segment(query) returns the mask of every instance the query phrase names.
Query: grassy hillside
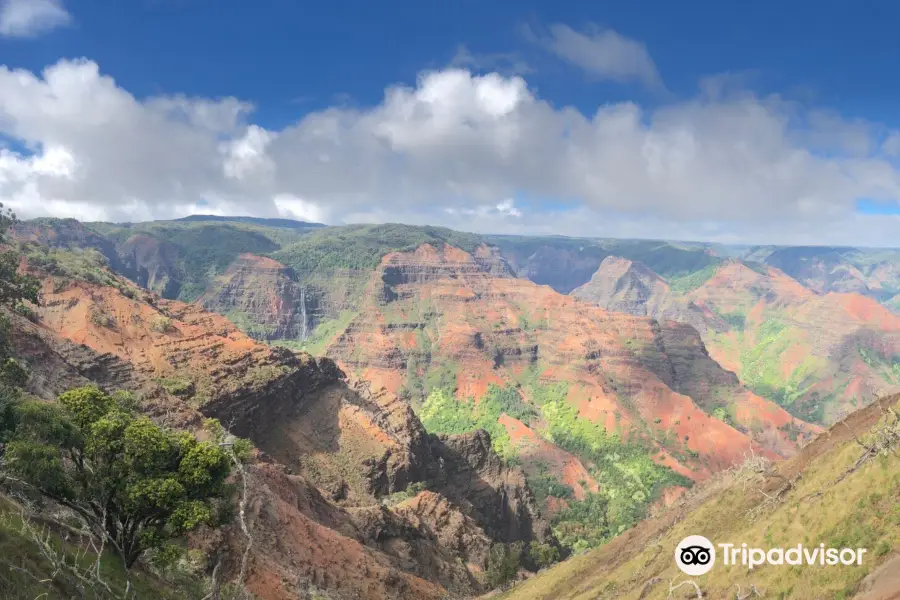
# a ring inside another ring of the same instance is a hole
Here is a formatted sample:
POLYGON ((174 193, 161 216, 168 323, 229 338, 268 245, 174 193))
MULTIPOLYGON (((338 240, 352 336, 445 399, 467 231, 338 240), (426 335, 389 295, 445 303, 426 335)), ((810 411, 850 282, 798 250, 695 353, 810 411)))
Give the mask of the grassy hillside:
POLYGON ((119 270, 129 277, 140 279, 140 270, 159 270, 165 273, 152 287, 166 297, 191 302, 201 295, 215 276, 223 272, 241 253, 267 254, 302 235, 294 230, 266 227, 251 224, 201 221, 197 222, 157 222, 127 226, 107 226, 96 224, 90 225, 114 241, 123 259, 119 270), (138 256, 145 253, 151 255, 141 264, 131 264, 129 255, 138 256), (169 280, 175 280, 176 285, 167 286, 169 280))
MULTIPOLYGON (((87 600, 112 600, 124 597, 127 585, 120 559, 107 551, 101 557, 99 565, 100 580, 110 589, 105 589, 90 572, 96 565, 96 554, 84 551, 88 548, 69 532, 23 517, 18 506, 0 494, 0 556, 4 557, 0 566, 0 596, 5 600, 19 600, 83 598, 87 600)), ((192 573, 186 564, 155 574, 140 568, 132 572, 132 594, 129 599, 198 600, 207 594, 208 582, 201 577, 192 573)))
POLYGON ((726 543, 762 548, 790 547, 801 543, 808 546, 867 548, 862 566, 764 566, 751 570, 718 562, 709 574, 692 578, 706 598, 750 598, 755 587, 761 597, 786 599, 853 598, 862 587, 878 586, 877 578, 896 576, 896 569, 888 567, 867 582, 863 580, 888 561, 897 562, 900 548, 900 508, 895 500, 900 491, 900 426, 896 414, 886 414, 891 404, 897 409, 896 396, 857 412, 819 437, 798 456, 776 468, 756 459, 697 489, 678 505, 624 534, 606 546, 553 567, 502 596, 505 600, 644 599, 697 597, 692 588, 683 587, 670 597, 669 589, 689 579, 674 564, 674 552, 679 541, 688 535, 703 535, 715 544, 726 543))
POLYGON ((354 225, 317 230, 274 253, 272 257, 302 273, 332 271, 337 269, 366 270, 374 269, 384 255, 390 252, 412 250, 425 243, 441 246, 445 243, 470 251, 483 242, 483 238, 477 234, 463 233, 440 227, 386 224, 382 225, 354 225))

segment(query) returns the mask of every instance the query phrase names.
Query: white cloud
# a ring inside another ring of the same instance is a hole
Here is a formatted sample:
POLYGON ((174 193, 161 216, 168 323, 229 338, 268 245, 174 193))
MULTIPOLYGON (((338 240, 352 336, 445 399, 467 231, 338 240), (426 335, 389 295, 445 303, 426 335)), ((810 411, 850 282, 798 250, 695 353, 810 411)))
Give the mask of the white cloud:
POLYGON ((522 217, 522 212, 516 208, 512 199, 508 199, 496 205, 496 209, 499 213, 515 217, 522 217))
POLYGON ((324 222, 329 220, 329 216, 325 210, 314 203, 290 194, 277 194, 273 200, 279 215, 282 217, 287 218, 310 222, 324 222))
POLYGON ((0 0, 0 36, 25 38, 34 37, 58 27, 65 26, 71 22, 71 17, 64 7, 61 0, 0 0))
POLYGON ((303 115, 283 130, 268 130, 252 123, 252 105, 232 98, 163 97, 139 100, 101 73, 95 63, 63 60, 39 74, 0 68, 0 137, 14 142, 0 151, 0 200, 24 216, 52 215, 107 220, 170 218, 196 213, 284 216, 335 223, 384 221, 440 224, 467 230, 764 242, 896 244, 896 218, 855 214, 856 199, 900 200, 900 176, 879 125, 817 109, 810 110, 776 96, 760 96, 729 86, 704 86, 696 97, 648 111, 628 102, 601 106, 590 115, 540 99, 522 77, 472 73, 456 68, 422 73, 414 86, 388 87, 382 103, 369 108, 336 107, 303 115), (568 203, 566 210, 528 201, 535 198, 568 203))
POLYGON ((890 156, 896 156, 900 155, 900 132, 892 131, 885 138, 882 144, 882 148, 885 153, 890 156))
POLYGON ((255 125, 250 125, 242 137, 224 143, 222 147, 225 157, 223 168, 226 177, 243 181, 253 177, 271 177, 274 173, 276 166, 266 153, 266 149, 275 137, 275 135, 255 125))
POLYGON ((658 88, 663 85, 656 66, 643 43, 620 34, 612 29, 591 25, 586 33, 581 33, 564 24, 552 24, 545 35, 535 33, 530 29, 525 30, 526 36, 542 45, 561 58, 579 67, 592 77, 620 82, 637 81, 650 88, 658 88))

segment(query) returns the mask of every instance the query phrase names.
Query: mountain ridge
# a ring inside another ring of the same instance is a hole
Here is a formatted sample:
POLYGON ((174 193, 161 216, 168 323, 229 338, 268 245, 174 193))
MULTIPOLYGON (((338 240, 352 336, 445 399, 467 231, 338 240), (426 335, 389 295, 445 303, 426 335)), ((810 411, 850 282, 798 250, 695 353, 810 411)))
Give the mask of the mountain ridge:
POLYGON ((717 362, 734 372, 760 395, 776 400, 799 416, 826 423, 834 421, 839 411, 849 409, 857 402, 899 389, 890 369, 900 350, 898 334, 900 320, 873 299, 858 294, 824 293, 811 290, 774 267, 752 268, 739 260, 729 260, 706 272, 669 282, 668 288, 658 284, 642 297, 623 298, 609 282, 616 281, 616 285, 636 285, 622 275, 620 263, 606 262, 597 270, 596 278, 605 282, 605 286, 587 285, 573 291, 573 295, 611 309, 686 322, 697 328, 717 362), (819 400, 838 388, 830 400, 819 400), (824 411, 817 418, 815 411, 824 411))

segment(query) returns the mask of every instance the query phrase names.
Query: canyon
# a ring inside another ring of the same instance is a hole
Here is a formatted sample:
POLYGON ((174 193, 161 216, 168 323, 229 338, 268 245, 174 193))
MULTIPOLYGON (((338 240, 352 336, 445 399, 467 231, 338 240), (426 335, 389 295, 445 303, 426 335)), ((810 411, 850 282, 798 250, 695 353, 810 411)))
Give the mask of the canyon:
MULTIPOLYGON (((245 585, 260 597, 438 597, 486 593, 492 552, 498 547, 551 548, 558 556, 608 544, 650 516, 670 510, 751 457, 777 462, 794 459, 829 424, 898 386, 900 320, 868 293, 817 290, 765 262, 768 250, 740 250, 747 258, 720 255, 718 246, 659 242, 479 236, 437 228, 388 225, 332 228, 197 218, 184 222, 119 225, 47 220, 18 224, 13 233, 26 268, 42 277, 42 299, 29 320, 12 313, 16 357, 29 369, 28 392, 49 400, 66 389, 90 382, 140 395, 142 410, 159 423, 205 435, 211 418, 257 448, 243 475, 249 483, 248 514, 254 533, 245 585)), ((194 534, 189 543, 206 557, 208 574, 219 556, 230 578, 247 541, 239 526, 194 534)))

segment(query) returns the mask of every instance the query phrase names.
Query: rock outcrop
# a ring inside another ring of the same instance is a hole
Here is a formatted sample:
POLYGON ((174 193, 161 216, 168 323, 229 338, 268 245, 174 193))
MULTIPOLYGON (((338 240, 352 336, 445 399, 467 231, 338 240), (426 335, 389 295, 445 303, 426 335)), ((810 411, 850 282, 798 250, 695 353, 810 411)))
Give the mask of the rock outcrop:
POLYGON ((655 314, 657 308, 656 303, 668 293, 668 285, 664 279, 640 263, 611 256, 604 259, 589 281, 570 292, 574 297, 601 305, 608 310, 643 316, 655 314))
POLYGON ((431 484, 475 521, 494 538, 505 542, 526 541, 550 541, 551 534, 548 524, 542 519, 521 468, 507 466, 492 449, 490 437, 483 429, 472 433, 453 436, 437 436, 431 447, 431 459, 428 464, 428 473, 431 484))

